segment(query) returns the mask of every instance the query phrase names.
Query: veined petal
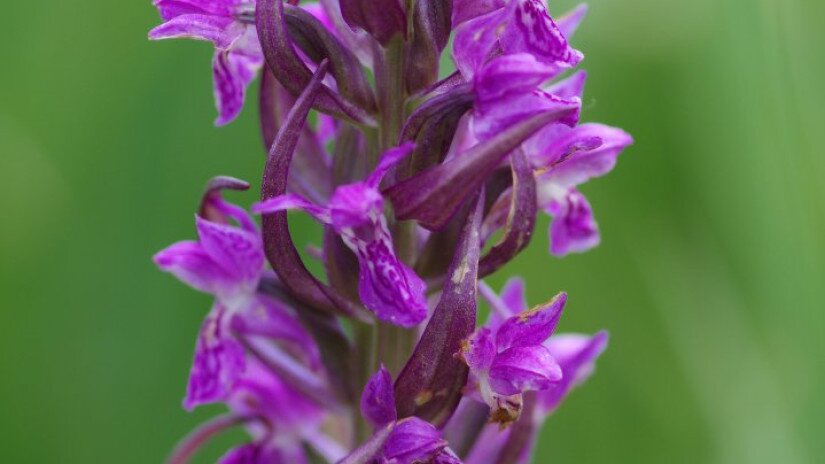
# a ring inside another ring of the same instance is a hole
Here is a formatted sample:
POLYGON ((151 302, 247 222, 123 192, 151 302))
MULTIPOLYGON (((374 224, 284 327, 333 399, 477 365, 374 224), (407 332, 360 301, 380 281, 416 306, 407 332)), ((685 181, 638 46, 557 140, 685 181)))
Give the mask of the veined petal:
POLYGON ((507 396, 514 395, 527 391, 546 390, 562 378, 562 370, 545 346, 520 346, 510 348, 498 354, 495 359, 489 373, 489 381, 493 391, 498 394, 507 396))
POLYGON ((174 244, 156 254, 152 259, 161 270, 171 273, 188 285, 200 291, 212 294, 220 293, 233 285, 233 277, 213 260, 211 256, 203 248, 199 243, 192 241, 183 241, 174 244))
POLYGON ((427 316, 426 286, 422 279, 397 258, 382 215, 375 227, 375 234, 372 240, 366 241, 354 237, 345 232, 342 236, 345 242, 356 254, 359 260, 359 294, 365 306, 376 314, 379 319, 404 327, 412 327, 422 322, 427 316))
POLYGON ((363 182, 340 186, 334 191, 329 203, 330 222, 340 235, 344 230, 366 226, 373 222, 377 221, 378 217, 383 214, 383 197, 379 191, 363 182))
POLYGON ((549 302, 519 314, 503 322, 496 332, 496 345, 498 350, 502 351, 511 347, 540 345, 551 336, 557 325, 568 296, 562 292, 556 296, 549 302))
POLYGON ((247 88, 263 64, 263 57, 259 55, 247 55, 230 50, 226 51, 217 49, 213 59, 213 80, 216 103, 219 115, 215 122, 216 126, 223 126, 234 120, 239 114, 243 107, 247 88))
POLYGON ((584 57, 580 52, 570 47, 566 39, 547 11, 545 3, 541 0, 511 0, 507 7, 509 20, 505 29, 500 38, 502 49, 507 53, 516 53, 527 52, 532 54, 541 61, 574 67, 584 57))
POLYGON ((565 195, 560 198, 552 200, 545 209, 553 218, 550 228, 550 252, 556 256, 563 256, 572 252, 584 252, 598 245, 600 241, 598 226, 593 216, 592 209, 586 198, 575 189, 571 189, 565 195))
POLYGON ((236 282, 247 285, 254 289, 263 271, 264 261, 263 247, 261 239, 258 235, 237 227, 211 222, 196 216, 196 225, 202 247, 216 263, 222 267, 236 282))
POLYGON ((438 430, 431 424, 417 417, 412 417, 399 421, 383 448, 384 458, 394 463, 403 464, 412 464, 420 462, 427 462, 446 447, 447 443, 441 438, 438 430))
POLYGON ((228 334, 225 320, 226 310, 223 306, 216 305, 204 321, 197 341, 193 362, 190 373, 186 396, 184 400, 184 407, 189 410, 201 404, 205 404, 224 400, 227 396, 245 365, 243 347, 228 334))
POLYGON ((231 17, 201 14, 186 14, 175 17, 156 27, 149 32, 149 39, 156 40, 175 38, 189 38, 208 41, 212 42, 218 50, 226 50, 230 48, 233 42, 243 34, 245 26, 238 23, 231 17))
POLYGON ((462 344, 460 354, 470 368, 471 372, 483 372, 489 370, 493 362, 496 355, 496 348, 492 332, 487 328, 483 327, 478 329, 467 339, 462 344))
POLYGON ((392 380, 389 372, 381 365, 380 369, 369 379, 362 393, 360 405, 362 415, 376 428, 381 427, 396 420, 397 418, 392 380))

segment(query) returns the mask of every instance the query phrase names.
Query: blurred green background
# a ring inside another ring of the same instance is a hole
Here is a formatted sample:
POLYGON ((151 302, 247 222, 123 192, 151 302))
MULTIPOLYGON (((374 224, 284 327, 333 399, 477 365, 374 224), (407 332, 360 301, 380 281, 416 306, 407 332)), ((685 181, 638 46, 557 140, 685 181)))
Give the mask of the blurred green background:
MULTIPOLYGON (((491 281, 497 287, 508 273, 524 273, 534 304, 563 289, 571 293, 563 331, 611 330, 611 344, 593 380, 575 394, 546 427, 537 462, 803 463, 820 461, 825 451, 825 162, 819 142, 825 119, 824 3, 816 0, 591 0, 591 14, 573 41, 588 57, 582 66, 590 72, 583 119, 624 127, 637 139, 611 175, 584 186, 603 230, 603 245, 591 253, 558 260, 546 255, 547 237, 539 232, 529 251, 491 281)), ((214 129, 208 44, 181 41, 150 44, 145 33, 159 21, 148 0, 117 3, 46 1, 4 3, 0 24, 0 204, 0 461, 12 463, 158 463, 181 436, 219 407, 188 414, 180 408, 195 332, 211 301, 153 269, 150 256, 168 243, 193 236, 193 213, 206 179, 220 173, 259 182, 263 160, 252 103, 239 121, 223 129, 214 129)), ((557 15, 575 3, 558 0, 550 10, 557 15)), ((231 196, 246 206, 255 198, 253 193, 231 196)), ((214 461, 219 445, 204 453, 202 462, 214 461)))

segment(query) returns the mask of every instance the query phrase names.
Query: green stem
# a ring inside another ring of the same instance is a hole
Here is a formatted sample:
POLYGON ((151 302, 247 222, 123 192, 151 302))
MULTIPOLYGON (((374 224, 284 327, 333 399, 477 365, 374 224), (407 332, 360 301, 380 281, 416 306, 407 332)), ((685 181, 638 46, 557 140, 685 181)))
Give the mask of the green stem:
POLYGON ((399 34, 389 42, 377 60, 377 67, 376 84, 378 92, 380 135, 380 147, 382 152, 397 145, 404 118, 406 95, 406 88, 404 72, 404 43, 402 38, 399 34))

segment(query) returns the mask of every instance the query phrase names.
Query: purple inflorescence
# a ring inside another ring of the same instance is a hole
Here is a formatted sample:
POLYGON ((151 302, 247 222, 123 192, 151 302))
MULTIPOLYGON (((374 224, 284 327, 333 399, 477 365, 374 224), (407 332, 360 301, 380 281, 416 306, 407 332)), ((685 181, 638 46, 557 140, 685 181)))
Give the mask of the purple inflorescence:
POLYGON ((221 402, 229 411, 193 432, 174 452, 168 462, 184 463, 212 436, 229 427, 244 426, 250 439, 225 452, 220 464, 318 463, 530 463, 542 424, 572 390, 590 376, 608 341, 606 335, 555 334, 568 298, 565 292, 530 309, 521 278, 511 278, 498 295, 481 279, 497 271, 528 246, 540 212, 548 213, 550 254, 557 256, 586 251, 601 241, 590 202, 579 189, 586 181, 607 174, 633 139, 621 129, 579 121, 586 73, 574 70, 584 56, 569 43, 586 12, 584 5, 554 20, 542 0, 154 0, 163 22, 149 33, 151 39, 187 37, 212 42, 215 52, 212 65, 219 126, 230 122, 242 112, 249 84, 260 74, 259 119, 266 151, 259 200, 250 209, 262 219, 260 227, 249 211, 223 199, 226 190, 247 190, 251 185, 231 177, 217 177, 208 183, 195 219, 197 240, 178 242, 154 255, 158 267, 215 299, 197 335, 184 407, 221 402), (305 212, 324 228, 323 242, 302 255, 289 228, 289 209, 305 212), (455 72, 440 80, 442 55, 450 41, 455 72), (486 322, 479 324, 479 301, 492 308, 486 322), (310 272, 305 259, 319 259, 323 272, 310 272))

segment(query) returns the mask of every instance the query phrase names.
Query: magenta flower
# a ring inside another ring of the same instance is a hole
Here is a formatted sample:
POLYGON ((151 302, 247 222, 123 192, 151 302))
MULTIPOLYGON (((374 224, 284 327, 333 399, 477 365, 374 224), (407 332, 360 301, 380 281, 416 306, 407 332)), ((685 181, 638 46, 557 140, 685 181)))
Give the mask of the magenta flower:
MULTIPOLYGON (((457 67, 466 78, 470 78, 475 72, 491 58, 499 54, 529 53, 541 62, 554 67, 558 72, 576 65, 583 59, 583 55, 578 51, 570 47, 564 35, 549 14, 543 1, 539 0, 510 0, 503 6, 501 1, 478 0, 474 2, 461 2, 475 5, 464 10, 483 14, 467 21, 456 28, 453 52, 454 59, 457 67), (495 5, 500 7, 489 12, 495 5)), ((458 19, 465 19, 464 15, 459 14, 458 19)))
POLYGON ((562 370, 544 343, 554 331, 566 302, 566 294, 560 293, 548 303, 529 310, 514 311, 503 320, 478 329, 464 343, 460 354, 469 367, 474 379, 474 388, 480 397, 491 409, 491 421, 505 425, 517 419, 522 407, 522 394, 528 391, 547 390, 562 379, 562 370))
POLYGON ((200 404, 224 400, 246 365, 243 348, 232 332, 239 332, 279 339, 297 347, 317 367, 318 355, 315 345, 284 304, 257 292, 257 287, 264 273, 264 257, 261 239, 255 223, 241 208, 222 201, 219 192, 221 182, 234 182, 235 188, 249 186, 241 181, 223 178, 212 182, 219 187, 209 188, 205 196, 201 214, 211 216, 213 220, 200 216, 195 217, 199 241, 184 241, 176 243, 156 254, 153 260, 161 269, 170 273, 197 290, 214 295, 215 301, 201 328, 197 342, 184 405, 189 410, 200 404), (230 218, 236 220, 240 227, 225 223, 230 218))
POLYGON ((264 214, 290 209, 301 209, 323 224, 331 225, 357 257, 359 264, 359 294, 364 305, 382 320, 404 327, 412 327, 423 321, 427 314, 424 282, 407 266, 396 257, 392 240, 383 212, 383 199, 378 187, 388 170, 410 153, 413 148, 413 144, 405 144, 384 154, 375 170, 364 181, 338 187, 333 194, 327 206, 319 206, 295 194, 287 194, 270 199, 253 206, 253 212, 264 214))
POLYGON ((213 70, 220 125, 231 121, 241 111, 247 86, 264 63, 258 105, 261 136, 266 153, 259 199, 251 210, 261 216, 261 230, 245 210, 222 200, 221 189, 246 190, 249 184, 230 178, 215 178, 206 190, 196 221, 198 240, 176 243, 154 256, 159 267, 215 299, 198 335, 184 407, 221 401, 229 411, 195 429, 170 456, 170 464, 185 464, 207 440, 229 427, 244 426, 250 439, 225 453, 219 464, 436 464, 529 463, 542 422, 592 372, 608 335, 553 335, 567 300, 565 292, 543 305, 527 309, 522 280, 510 279, 499 297, 480 279, 495 274, 528 247, 540 212, 551 214, 551 253, 559 256, 588 249, 599 242, 599 230, 580 185, 612 170, 621 151, 633 141, 624 131, 599 124, 580 124, 585 73, 571 71, 584 57, 568 43, 587 10, 583 5, 557 20, 550 16, 543 0, 208 0, 154 0, 165 22, 150 32, 151 39, 187 37, 210 41, 215 47, 213 70), (323 226, 323 243, 300 252, 288 210, 303 210, 323 226), (452 37, 455 71, 440 80, 442 55, 452 37), (478 327, 479 293, 494 308, 487 323, 478 327), (308 257, 323 262, 322 272, 307 264, 308 257))
POLYGON ((150 39, 156 40, 172 38, 190 38, 212 42, 216 48, 212 63, 215 99, 219 115, 215 123, 220 126, 229 123, 237 117, 243 106, 247 87, 265 62, 254 25, 248 24, 241 20, 241 15, 254 10, 254 1, 232 0, 153 0, 164 22, 149 32, 150 39))
MULTIPOLYGON (((383 440, 382 445, 368 451, 370 442, 368 442, 348 458, 355 462, 364 462, 372 464, 392 463, 397 464, 435 463, 444 464, 456 464, 460 462, 449 448, 436 427, 417 417, 398 419, 396 409, 392 381, 389 372, 382 366, 369 380, 362 393, 361 406, 361 413, 376 430, 376 434, 370 441, 379 437, 383 440)), ((348 462, 346 458, 343 462, 348 462)))

